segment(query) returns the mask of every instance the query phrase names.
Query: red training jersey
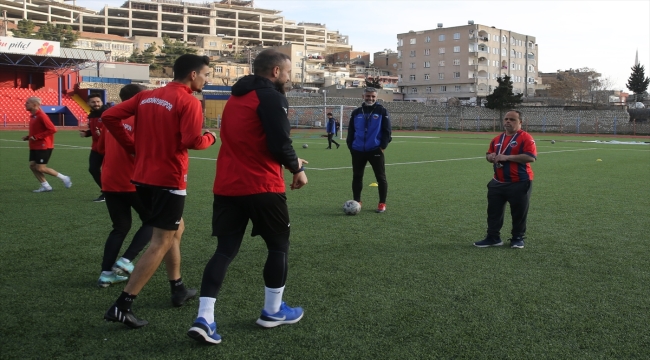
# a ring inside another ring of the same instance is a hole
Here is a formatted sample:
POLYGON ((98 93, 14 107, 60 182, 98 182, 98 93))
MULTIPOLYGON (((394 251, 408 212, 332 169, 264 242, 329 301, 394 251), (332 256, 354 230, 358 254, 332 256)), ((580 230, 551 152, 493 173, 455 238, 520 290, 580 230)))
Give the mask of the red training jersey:
POLYGON ((57 131, 57 129, 46 114, 39 108, 38 111, 30 116, 29 131, 29 146, 30 150, 39 150, 54 149, 54 135, 57 131), (31 137, 33 137, 37 140, 32 140, 31 137))
POLYGON ((223 112, 220 134, 222 142, 217 159, 217 167, 213 191, 215 195, 232 196, 242 196, 263 193, 285 193, 286 186, 284 181, 282 165, 294 172, 298 170, 298 160, 290 138, 290 124, 287 116, 289 105, 285 96, 275 89, 275 85, 268 79, 255 75, 248 75, 237 82, 232 88, 232 95, 227 102, 223 112))
MULTIPOLYGON (((120 145, 112 134, 106 128, 101 136, 101 140, 99 143, 100 149, 104 154, 101 177, 102 189, 103 192, 135 192, 135 186, 130 182, 134 171, 134 157, 127 153, 125 149, 120 145)), ((124 128, 130 138, 133 138, 133 133, 134 117, 130 117, 122 122, 124 128)))
POLYGON ((101 117, 88 117, 88 125, 92 139, 91 150, 104 154, 100 148, 99 143, 101 135, 96 134, 98 128, 101 134, 104 126, 101 117))
POLYGON ((194 97, 189 86, 176 82, 171 82, 164 87, 149 91, 142 91, 129 100, 108 109, 102 115, 103 124, 129 154, 136 154, 132 182, 136 184, 154 186, 172 190, 186 190, 188 163, 188 149, 206 149, 217 140, 209 133, 202 134, 203 115, 200 101, 194 97), (121 121, 134 115, 133 138, 130 138, 121 121))
MULTIPOLYGON (((537 158, 536 146, 533 137, 528 133, 520 129, 514 136, 508 136, 504 133, 496 136, 491 142, 487 153, 493 153, 509 155, 513 155, 524 154, 532 157, 537 158)), ((502 162, 503 167, 498 167, 494 163, 494 179, 500 182, 510 183, 524 181, 532 181, 534 176, 530 163, 522 164, 510 161, 502 162)))

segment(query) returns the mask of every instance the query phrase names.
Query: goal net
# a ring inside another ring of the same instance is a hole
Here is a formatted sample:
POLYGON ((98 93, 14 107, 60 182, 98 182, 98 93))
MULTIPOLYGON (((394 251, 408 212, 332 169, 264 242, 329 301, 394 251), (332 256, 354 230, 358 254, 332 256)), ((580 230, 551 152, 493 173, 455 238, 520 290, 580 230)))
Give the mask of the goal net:
POLYGON ((292 128, 302 130, 317 129, 325 132, 327 121, 327 113, 331 113, 336 120, 339 126, 338 136, 342 139, 344 138, 343 133, 347 126, 348 121, 352 112, 356 108, 355 106, 339 105, 319 105, 317 106, 294 106, 289 108, 288 117, 292 128))

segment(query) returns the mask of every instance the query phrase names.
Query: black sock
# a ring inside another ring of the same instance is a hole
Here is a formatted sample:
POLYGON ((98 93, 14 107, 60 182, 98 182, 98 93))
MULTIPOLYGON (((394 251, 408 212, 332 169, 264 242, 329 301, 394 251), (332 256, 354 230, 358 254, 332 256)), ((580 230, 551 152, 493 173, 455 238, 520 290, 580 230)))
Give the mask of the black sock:
POLYGON ((184 291, 185 289, 184 283, 182 282, 182 278, 180 278, 176 280, 169 280, 170 285, 172 294, 173 294, 180 291, 184 291))
POLYGON ((126 311, 130 311, 133 302, 137 296, 138 295, 132 295, 127 293, 123 291, 116 301, 116 306, 121 310, 126 311))

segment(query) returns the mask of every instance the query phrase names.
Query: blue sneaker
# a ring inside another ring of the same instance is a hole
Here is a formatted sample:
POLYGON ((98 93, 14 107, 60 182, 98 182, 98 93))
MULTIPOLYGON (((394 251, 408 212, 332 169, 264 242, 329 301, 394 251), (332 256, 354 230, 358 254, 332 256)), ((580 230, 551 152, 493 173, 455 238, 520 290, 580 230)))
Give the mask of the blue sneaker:
POLYGON ((498 237, 494 238, 487 236, 486 238, 480 241, 474 243, 474 246, 482 248, 486 247, 495 246, 502 246, 503 244, 502 240, 498 237))
POLYGON ((128 263, 124 261, 120 257, 113 266, 112 269, 113 272, 119 275, 121 275, 125 274, 129 275, 133 272, 134 268, 134 264, 132 262, 128 262, 128 263))
POLYGON ((516 249, 523 249, 524 247, 524 237, 522 236, 518 236, 510 239, 511 248, 516 249))
POLYGON ((111 273, 111 275, 106 275, 102 273, 99 278, 98 282, 98 286, 104 288, 109 287, 110 285, 126 281, 128 280, 128 277, 118 275, 114 273, 111 273))
POLYGON ((190 329, 188 330, 187 335, 191 338, 197 341, 212 344, 219 344, 221 341, 221 337, 216 331, 216 322, 209 324, 207 322, 203 317, 198 317, 195 321, 190 329))
POLYGON ((287 306, 285 302, 282 302, 280 309, 277 313, 273 314, 269 314, 263 309, 260 318, 255 322, 259 325, 266 328, 270 328, 278 326, 284 324, 292 324, 296 323, 301 320, 304 314, 304 310, 300 307, 292 308, 287 306))

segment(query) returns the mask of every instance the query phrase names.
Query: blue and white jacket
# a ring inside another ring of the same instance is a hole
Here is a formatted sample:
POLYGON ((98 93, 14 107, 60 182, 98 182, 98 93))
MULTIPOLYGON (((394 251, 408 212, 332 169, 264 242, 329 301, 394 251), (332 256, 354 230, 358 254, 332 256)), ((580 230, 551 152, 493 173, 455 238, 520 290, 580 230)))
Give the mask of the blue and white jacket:
POLYGON ((379 149, 386 149, 392 139, 391 134, 391 122, 387 110, 380 104, 376 103, 372 106, 368 106, 364 103, 362 106, 354 110, 351 115, 346 142, 350 150, 365 152, 370 152, 379 149))

